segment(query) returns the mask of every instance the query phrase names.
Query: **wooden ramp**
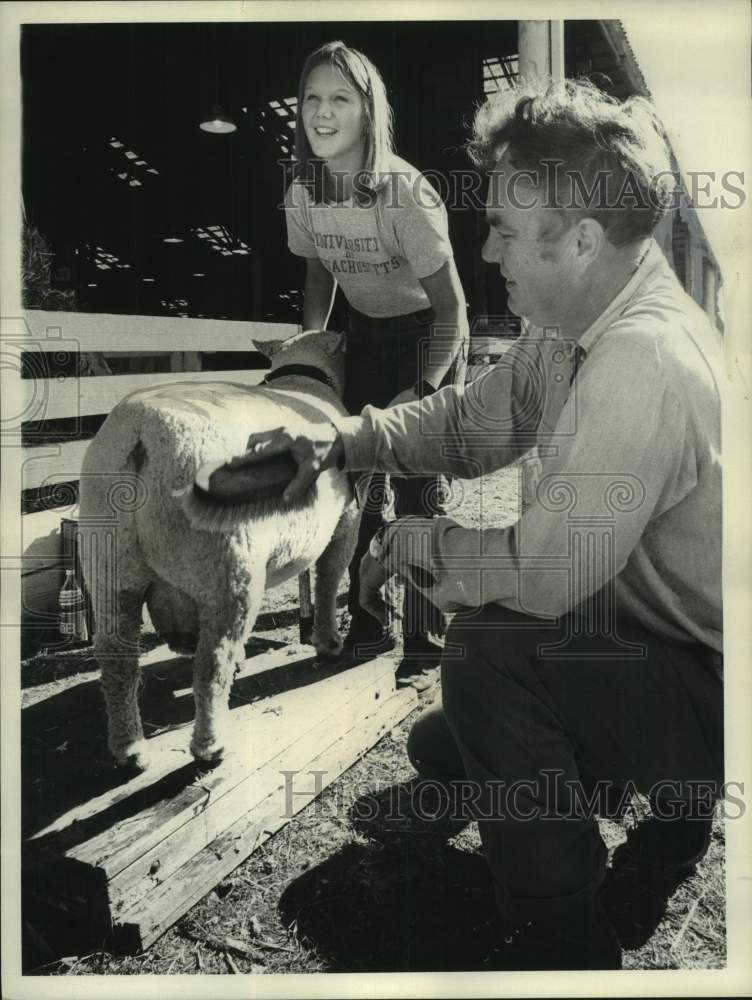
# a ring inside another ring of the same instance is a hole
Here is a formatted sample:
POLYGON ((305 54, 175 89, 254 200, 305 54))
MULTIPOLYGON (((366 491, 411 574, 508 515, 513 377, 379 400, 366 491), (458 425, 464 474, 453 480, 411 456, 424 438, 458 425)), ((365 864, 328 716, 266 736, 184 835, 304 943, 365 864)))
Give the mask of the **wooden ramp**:
POLYGON ((88 680, 49 702, 41 701, 24 711, 24 892, 89 923, 121 949, 145 949, 255 849, 309 803, 418 704, 414 689, 394 689, 395 659, 384 657, 339 671, 316 669, 306 647, 284 647, 260 652, 244 662, 234 683, 231 701, 229 754, 217 769, 199 771, 188 751, 193 712, 190 660, 164 657, 164 646, 146 658, 142 713, 155 760, 149 772, 127 779, 111 766, 104 743, 104 710, 97 680, 88 680))

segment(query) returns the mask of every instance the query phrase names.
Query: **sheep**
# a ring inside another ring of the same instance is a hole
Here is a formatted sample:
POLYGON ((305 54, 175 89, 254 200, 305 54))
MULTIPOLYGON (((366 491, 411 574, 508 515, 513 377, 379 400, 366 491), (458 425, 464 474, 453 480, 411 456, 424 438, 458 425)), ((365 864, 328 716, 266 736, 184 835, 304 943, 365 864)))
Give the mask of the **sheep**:
POLYGON ((323 373, 329 385, 298 370, 275 377, 268 385, 252 386, 228 382, 174 382, 132 392, 113 409, 88 447, 83 464, 80 493, 80 525, 84 574, 92 599, 94 619, 94 653, 100 667, 108 721, 108 746, 117 763, 143 772, 150 764, 138 706, 138 642, 144 601, 157 633, 176 651, 194 654, 193 684, 195 715, 190 750, 198 762, 217 765, 225 750, 229 694, 236 663, 244 657, 244 643, 253 628, 265 587, 274 587, 316 563, 313 644, 319 657, 337 657, 342 647, 336 621, 335 602, 340 580, 352 557, 356 543, 359 515, 348 473, 328 469, 302 502, 285 507, 277 496, 215 511, 202 505, 193 484, 198 469, 243 453, 249 433, 280 426, 304 428, 345 413, 341 398, 344 377, 343 334, 305 332, 279 344, 273 353, 271 374, 285 366, 302 364, 323 373))

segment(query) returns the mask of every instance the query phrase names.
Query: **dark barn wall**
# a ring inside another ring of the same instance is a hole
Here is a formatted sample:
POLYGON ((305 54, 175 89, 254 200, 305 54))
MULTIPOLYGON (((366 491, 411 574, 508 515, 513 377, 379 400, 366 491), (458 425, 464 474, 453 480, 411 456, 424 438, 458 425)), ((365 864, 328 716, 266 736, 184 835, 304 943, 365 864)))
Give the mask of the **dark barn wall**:
MULTIPOLYGON (((397 151, 421 169, 445 175, 470 168, 463 149, 474 107, 483 99, 482 58, 516 52, 517 21, 499 22, 424 22, 241 24, 34 25, 22 29, 23 123, 23 195, 27 216, 53 243, 56 284, 77 290, 77 306, 81 311, 202 315, 215 318, 297 320, 303 267, 287 250, 283 216, 279 206, 284 186, 279 143, 259 129, 261 107, 296 93, 298 72, 307 53, 336 36, 367 53, 383 73, 395 112, 397 151), (251 248, 249 256, 221 256, 188 232, 193 227, 222 223, 251 248), (201 115, 217 101, 240 123, 236 133, 209 136, 197 128, 201 115), (130 267, 98 270, 87 257, 86 245, 100 246, 130 267), (125 148, 135 151, 157 174, 124 159, 125 148), (183 244, 168 246, 161 239, 172 230, 186 237, 183 244), (117 151, 108 144, 113 136, 125 143, 117 151), (143 181, 139 187, 128 186, 132 175, 143 181)), ((450 184, 445 184, 453 245, 472 314, 504 309, 503 285, 480 260, 481 218, 477 208, 453 204, 450 184)))

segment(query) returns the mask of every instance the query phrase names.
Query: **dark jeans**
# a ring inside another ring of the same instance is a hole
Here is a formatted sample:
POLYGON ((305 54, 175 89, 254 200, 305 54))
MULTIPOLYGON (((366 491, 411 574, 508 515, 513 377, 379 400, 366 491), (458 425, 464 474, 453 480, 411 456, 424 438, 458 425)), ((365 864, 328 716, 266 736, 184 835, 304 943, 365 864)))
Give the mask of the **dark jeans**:
MULTIPOLYGON (((350 413, 358 414, 367 403, 383 408, 400 392, 412 386, 420 376, 421 342, 430 337, 433 312, 429 309, 404 316, 372 319, 350 308, 349 330, 347 338, 344 403, 350 413)), ((359 565, 372 537, 385 520, 385 476, 381 474, 366 474, 359 479, 359 494, 364 501, 357 547, 349 569, 350 580, 348 605, 355 627, 373 628, 374 621, 359 605, 359 565)), ((412 514, 431 515, 444 512, 443 499, 448 482, 441 476, 419 476, 401 477, 389 476, 395 502, 394 513, 396 517, 412 514)), ((407 657, 431 651, 427 634, 443 635, 444 619, 440 611, 410 585, 405 585, 403 609, 404 652, 407 657)), ((456 373, 451 370, 443 384, 450 382, 456 373)))
POLYGON ((442 667, 443 705, 435 702, 413 726, 407 749, 421 776, 449 782, 477 820, 501 912, 512 919, 559 919, 593 897, 605 874, 606 852, 597 823, 578 790, 592 795, 592 780, 648 794, 664 819, 681 816, 708 823, 723 780, 723 685, 705 646, 672 644, 638 627, 619 626, 619 637, 642 648, 638 656, 611 637, 584 634, 571 616, 551 625, 490 604, 472 617, 455 618, 448 632, 442 667))

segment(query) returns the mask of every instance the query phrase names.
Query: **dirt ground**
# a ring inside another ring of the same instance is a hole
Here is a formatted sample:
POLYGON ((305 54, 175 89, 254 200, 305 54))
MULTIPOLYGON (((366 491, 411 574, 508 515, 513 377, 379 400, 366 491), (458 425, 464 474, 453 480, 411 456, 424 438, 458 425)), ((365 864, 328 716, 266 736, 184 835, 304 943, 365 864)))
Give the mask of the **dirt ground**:
MULTIPOLYGON (((499 940, 489 879, 475 823, 461 827, 427 823, 394 806, 394 786, 415 777, 406 753, 406 739, 417 711, 385 737, 313 802, 209 893, 142 955, 113 955, 96 939, 83 940, 75 927, 63 926, 50 914, 28 905, 24 911, 24 973, 46 975, 141 974, 462 971, 491 969, 485 959, 499 940), (378 811, 367 807, 377 800, 385 806, 378 811)), ((599 821, 612 863, 608 881, 611 914, 623 941, 626 969, 723 968, 725 961, 724 840, 722 820, 717 818, 709 854, 681 884, 640 884, 628 867, 620 866, 618 850, 627 826, 639 819, 644 805, 635 799, 623 822, 599 821)), ((465 525, 504 525, 518 516, 518 472, 513 468, 478 483, 456 480, 448 512, 465 525)), ((36 704, 95 674, 90 654, 61 657, 36 656, 22 663, 23 705, 36 704)), ((297 588, 294 582, 266 595, 255 633, 267 640, 297 642, 297 588)))

